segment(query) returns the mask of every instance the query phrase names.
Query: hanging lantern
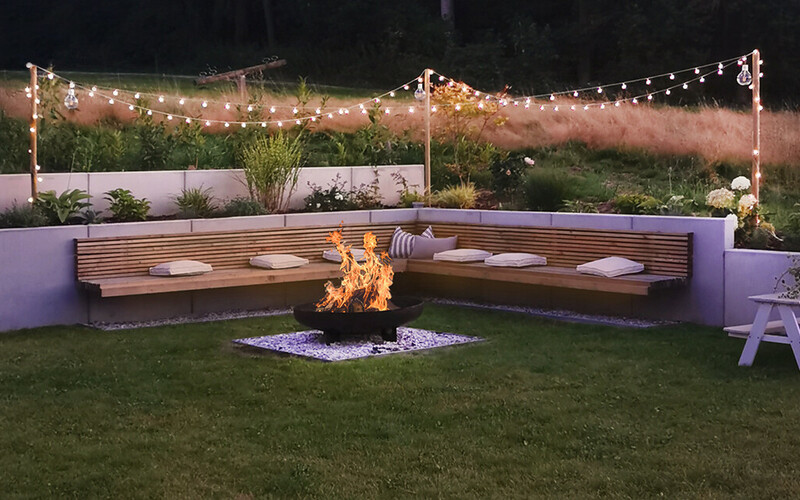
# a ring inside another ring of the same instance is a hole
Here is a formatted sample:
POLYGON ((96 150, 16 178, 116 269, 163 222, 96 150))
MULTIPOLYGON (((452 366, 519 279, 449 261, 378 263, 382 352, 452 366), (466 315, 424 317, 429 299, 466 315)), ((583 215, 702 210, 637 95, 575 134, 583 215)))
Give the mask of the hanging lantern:
POLYGON ((737 76, 737 83, 742 86, 749 86, 752 82, 753 79, 747 64, 743 64, 740 72, 737 76))
POLYGON ((425 91, 423 88, 423 84, 419 83, 417 88, 414 93, 414 96, 416 100, 421 101, 425 99, 426 95, 425 91))
POLYGON ((71 111, 77 109, 79 102, 77 97, 75 94, 75 88, 69 88, 66 96, 64 100, 64 104, 67 109, 71 111))

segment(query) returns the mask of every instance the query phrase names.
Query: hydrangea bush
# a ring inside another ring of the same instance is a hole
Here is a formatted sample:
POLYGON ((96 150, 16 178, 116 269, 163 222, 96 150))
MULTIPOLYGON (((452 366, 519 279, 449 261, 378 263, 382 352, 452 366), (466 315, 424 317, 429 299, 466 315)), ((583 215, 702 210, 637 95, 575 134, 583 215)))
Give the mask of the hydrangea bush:
POLYGON ((712 216, 726 216, 730 214, 736 215, 737 219, 736 242, 738 246, 745 246, 749 248, 773 248, 781 241, 776 236, 774 226, 766 221, 755 196, 747 192, 751 187, 751 181, 742 175, 733 179, 730 185, 730 189, 726 188, 715 189, 707 194, 706 203, 710 208, 712 216))

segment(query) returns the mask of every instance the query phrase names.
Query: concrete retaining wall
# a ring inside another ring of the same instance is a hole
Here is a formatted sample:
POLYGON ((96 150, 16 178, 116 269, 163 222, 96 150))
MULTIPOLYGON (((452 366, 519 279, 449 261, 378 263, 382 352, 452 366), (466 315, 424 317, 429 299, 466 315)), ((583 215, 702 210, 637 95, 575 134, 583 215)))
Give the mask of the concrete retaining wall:
MULTIPOLYGON (((778 277, 782 275, 791 264, 792 257, 800 259, 800 253, 776 252, 770 251, 739 249, 732 249, 725 252, 724 258, 725 264, 725 297, 724 324, 728 326, 752 323, 757 309, 754 303, 748 300, 749 296, 761 294, 776 293, 776 286, 778 277)), ((781 292, 785 289, 779 285, 777 292, 781 292)), ((772 319, 778 319, 777 313, 772 319)))
MULTIPOLYGON (((136 198, 146 198, 151 201, 151 215, 166 215, 178 212, 173 199, 184 189, 199 188, 211 188, 213 194, 218 200, 225 201, 248 194, 243 172, 239 169, 224 170, 204 170, 74 173, 43 173, 40 191, 53 190, 58 194, 69 189, 80 189, 88 192, 92 197, 93 208, 99 212, 108 208, 108 203, 104 198, 104 192, 118 188, 130 189, 136 198)), ((392 173, 400 173, 410 185, 422 192, 424 183, 424 169, 422 165, 397 165, 374 167, 317 167, 303 168, 300 173, 297 189, 289 198, 289 207, 295 209, 302 208, 304 198, 312 192, 311 184, 327 188, 338 175, 347 188, 369 185, 377 176, 384 205, 391 206, 398 204, 399 194, 392 173)), ((30 176, 25 174, 0 175, 0 211, 15 203, 22 204, 30 197, 30 176)))
MULTIPOLYGON (((624 304, 633 314, 676 319, 711 325, 721 325, 725 322, 726 261, 730 262, 726 252, 732 252, 735 221, 727 219, 605 215, 433 209, 423 208, 307 214, 294 214, 218 219, 204 219, 138 223, 0 230, 0 331, 57 324, 82 323, 88 322, 93 304, 77 286, 75 276, 73 238, 178 233, 291 226, 366 222, 404 222, 418 220, 425 222, 463 222, 531 226, 584 227, 694 233, 694 274, 689 287, 643 302, 633 298, 624 304)), ((202 302, 212 305, 230 290, 191 297, 194 304, 202 302)), ((126 298, 126 305, 147 309, 147 298, 126 298)), ((560 294, 552 291, 554 300, 583 300, 580 294, 560 294)), ((290 300, 293 291, 288 288, 282 300, 290 300)), ((175 296, 173 301, 178 305, 186 298, 175 296)), ((615 297, 607 300, 619 306, 615 297)), ((532 291, 520 289, 520 293, 528 294, 532 291)), ((586 297, 594 302, 597 297, 586 297)))

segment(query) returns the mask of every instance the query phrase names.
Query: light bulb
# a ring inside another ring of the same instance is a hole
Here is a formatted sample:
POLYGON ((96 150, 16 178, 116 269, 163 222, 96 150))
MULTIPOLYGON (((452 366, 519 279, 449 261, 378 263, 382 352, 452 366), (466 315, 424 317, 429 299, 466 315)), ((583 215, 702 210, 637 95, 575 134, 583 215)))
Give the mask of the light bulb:
POLYGON ((674 80, 675 79, 675 75, 674 74, 670 74, 669 77, 670 80, 674 80))
POLYGON ((555 100, 555 95, 553 94, 550 95, 550 100, 553 101, 555 100))
POLYGON ((395 93, 396 92, 392 91, 389 93, 390 97, 395 97, 395 93))
POLYGON ((602 93, 603 91, 602 87, 598 87, 597 90, 598 93, 602 93))
POLYGON ((246 128, 247 124, 243 122, 242 121, 241 126, 242 128, 246 128))
POLYGON ((30 203, 33 203, 34 202, 34 198, 33 197, 30 197, 26 200, 30 203))
POLYGON ((695 68, 694 71, 695 74, 699 74, 700 73, 700 69, 699 68, 695 68))
POLYGON ((229 128, 230 126, 231 125, 227 122, 225 122, 224 125, 225 128, 229 128))
POLYGON ((248 105, 247 110, 248 112, 252 112, 253 110, 253 109, 252 105, 248 105))
POLYGON ((134 98, 138 100, 139 98, 140 100, 140 95, 138 92, 134 94, 134 98))
POLYGON ((172 120, 173 118, 173 116, 171 115, 167 115, 167 120, 172 120))
POLYGON ((579 94, 578 91, 574 91, 573 93, 573 97, 577 98, 578 96, 579 98, 579 94))
POLYGON ((315 111, 316 114, 321 114, 321 110, 320 108, 316 108, 315 111))
POLYGON ((148 116, 152 116, 153 114, 152 110, 147 110, 147 114, 148 116))
POLYGON ((736 78, 737 82, 740 86, 749 86, 752 82, 753 78, 750 72, 747 64, 743 64, 741 70, 736 78))
POLYGON ((410 88, 409 85, 407 85, 407 84, 403 86, 403 89, 407 91, 410 88))
POLYGON ((165 102, 165 98, 162 94, 162 96, 159 96, 158 100, 160 103, 164 103, 165 102))
POLYGON ((686 83, 684 83, 682 87, 684 90, 688 89, 688 84, 686 83))
POLYGON ((224 107, 226 110, 230 110, 230 106, 231 107, 230 103, 226 103, 224 106, 224 107))
POLYGON ((185 99, 183 98, 182 97, 179 101, 179 105, 184 105, 185 103, 185 99))
POLYGON ((275 113, 276 109, 275 106, 271 106, 269 110, 270 110, 270 113, 275 113))
POLYGON ((185 121, 188 125, 189 124, 191 123, 191 119, 190 118, 186 118, 185 121))
POLYGON ((671 90, 669 89, 668 88, 665 92, 666 95, 670 95, 671 94, 671 90))
POLYGON ((134 105, 129 105, 128 108, 130 111, 134 111, 135 108, 134 105))
POLYGON ((211 122, 207 120, 205 123, 205 126, 208 127, 211 125, 211 122))
POLYGON ((416 100, 420 101, 424 100, 426 96, 426 92, 423 88, 423 84, 419 83, 417 88, 414 92, 414 96, 416 100))
POLYGON ((74 110, 78 108, 79 102, 77 97, 76 97, 74 88, 69 88, 66 96, 64 102, 65 107, 69 110, 74 110))
POLYGON ((298 119, 295 121, 296 125, 301 125, 301 121, 298 119))
POLYGON ((645 83, 647 84, 645 85, 651 85, 652 82, 650 78, 647 78, 645 83))
POLYGON ((298 113, 298 109, 296 107, 294 108, 293 108, 292 112, 293 114, 297 114, 298 113))
POLYGON ((115 97, 119 95, 119 92, 116 88, 112 93, 115 97))
POLYGON ((408 111, 410 113, 414 113, 415 111, 413 106, 409 106, 408 111))
POLYGON ((283 126, 283 125, 282 121, 278 121, 277 124, 277 125, 279 128, 283 126))
POLYGON ((266 122, 262 122, 261 125, 262 128, 266 128, 267 127, 267 123, 266 122))
POLYGON ((202 107, 205 108, 208 106, 208 105, 207 101, 203 101, 201 104, 202 107))
POLYGON ((627 85, 628 84, 624 83, 621 85, 621 89, 625 90, 626 88, 627 90, 627 85))
POLYGON ((113 100, 115 99, 109 99, 108 102, 109 105, 113 105, 115 101, 113 100))

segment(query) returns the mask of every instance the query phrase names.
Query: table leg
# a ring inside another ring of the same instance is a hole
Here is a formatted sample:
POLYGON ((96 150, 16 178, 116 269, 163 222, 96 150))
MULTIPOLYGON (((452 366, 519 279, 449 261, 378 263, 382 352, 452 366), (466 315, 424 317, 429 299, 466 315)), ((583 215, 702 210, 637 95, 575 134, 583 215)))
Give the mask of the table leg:
POLYGON ((762 340, 773 304, 769 303, 761 303, 758 309, 752 326, 738 363, 739 366, 751 366, 754 360, 759 344, 762 340))
POLYGON ((793 351, 799 370, 800 368, 800 331, 795 313, 791 307, 786 305, 778 305, 778 309, 791 347, 793 351))

